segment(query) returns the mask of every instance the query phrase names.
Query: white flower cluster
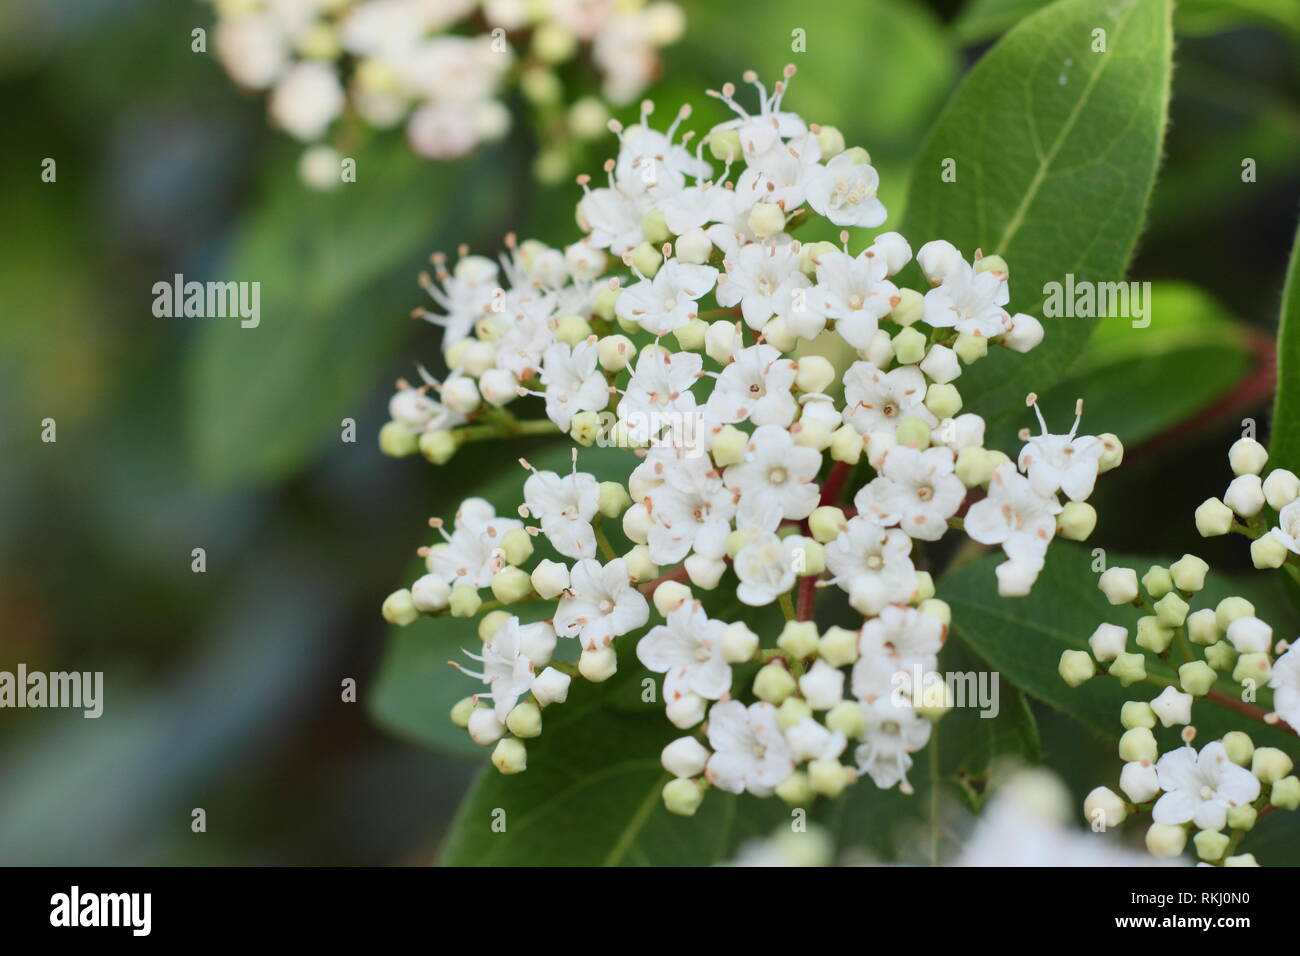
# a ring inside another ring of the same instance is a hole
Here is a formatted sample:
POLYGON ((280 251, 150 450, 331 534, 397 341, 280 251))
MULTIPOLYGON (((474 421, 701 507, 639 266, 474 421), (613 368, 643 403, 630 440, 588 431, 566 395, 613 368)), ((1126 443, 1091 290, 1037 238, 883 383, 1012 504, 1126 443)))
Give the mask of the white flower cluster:
MULTIPOLYGON (((600 78, 602 96, 617 105, 632 101, 650 81, 658 65, 658 48, 676 42, 684 27, 684 16, 675 4, 661 0, 646 5, 638 0, 271 0, 214 0, 218 16, 214 39, 215 54, 235 82, 248 89, 269 91, 269 114, 277 125, 302 142, 320 143, 345 113, 381 130, 404 123, 411 147, 421 156, 442 161, 459 157, 506 132, 512 119, 500 97, 507 78, 513 75, 547 127, 548 148, 538 173, 562 176, 567 162, 561 142, 568 136, 588 140, 602 133, 609 112, 600 97, 584 96, 565 108, 563 84, 557 71, 586 49, 600 78)), ((324 145, 306 151, 301 170, 308 183, 324 189, 339 182, 339 156, 324 145)))
POLYGON ((691 148, 684 107, 664 133, 650 128, 648 103, 637 126, 618 127, 620 154, 606 164, 608 186, 585 189, 577 214, 587 236, 564 249, 510 239, 500 264, 463 252, 453 267, 435 255, 437 278, 423 281, 438 310, 421 314, 444 329, 448 377, 415 388, 400 382, 380 442, 385 452, 445 463, 467 442, 563 430, 579 444, 629 448, 627 480, 602 482, 575 466, 566 475, 529 468, 519 519, 497 517, 481 499, 462 504, 451 533, 427 551, 428 575, 387 599, 388 620, 406 624, 423 613, 469 616, 484 610, 478 590, 489 586, 499 607, 483 619, 482 673, 492 708, 465 700, 454 715, 480 743, 496 743, 499 768, 523 769, 523 737, 541 729, 538 707, 564 698, 572 676, 604 681, 619 666, 613 643, 650 623, 649 597, 662 621, 638 638, 637 658, 662 678, 667 717, 688 734, 664 750, 669 808, 692 813, 707 786, 798 800, 837 793, 864 774, 880 787, 907 786, 907 770, 947 703, 912 685, 912 674, 933 672, 950 621, 924 566, 922 548, 955 528, 1006 553, 996 579, 1005 597, 1028 593, 1054 535, 1085 539, 1097 520, 1086 500, 1099 473, 1121 461, 1118 439, 1076 434, 1025 434, 1017 460, 984 447, 984 419, 965 411, 954 381, 993 344, 1023 352, 1041 340, 1042 326, 1031 315, 1010 314, 1007 263, 976 251, 973 263, 942 239, 923 245, 916 256, 930 287, 924 294, 893 281, 913 256, 907 239, 887 231, 853 252, 847 228, 838 243, 797 241, 790 233, 808 221, 874 229, 886 219, 868 154, 782 107, 792 66, 770 92, 756 79, 758 111, 741 107, 730 84, 714 94, 735 113, 691 148), (746 607, 780 606, 787 621, 774 642, 706 609, 710 592, 731 593, 746 607), (865 623, 821 633, 811 619, 819 590, 837 588, 865 623), (531 600, 556 601, 549 620, 524 625, 504 607, 531 600), (575 666, 552 659, 558 638, 573 638, 581 649, 575 666), (508 406, 544 403, 546 420, 519 420, 508 406), (525 571, 537 537, 554 553, 525 571), (842 371, 812 348, 842 355, 842 371))
MULTIPOLYGON (((1195 852, 1202 862, 1217 865, 1254 865, 1253 855, 1233 852, 1260 816, 1276 810, 1300 808, 1300 778, 1292 775, 1293 759, 1278 747, 1257 747, 1246 732, 1235 730, 1194 750, 1193 702, 1204 698, 1251 719, 1295 732, 1300 726, 1300 652, 1283 640, 1275 641, 1272 627, 1257 616, 1255 606, 1242 596, 1227 597, 1212 607, 1191 608, 1209 573, 1209 564, 1191 554, 1167 567, 1151 566, 1140 579, 1133 568, 1111 567, 1101 574, 1099 586, 1113 605, 1135 603, 1152 611, 1137 620, 1135 641, 1141 651, 1129 651, 1127 628, 1103 622, 1088 640, 1089 650, 1064 651, 1058 669, 1068 685, 1079 686, 1102 670, 1126 686, 1156 686, 1162 689, 1154 698, 1127 701, 1122 708, 1119 753, 1124 763, 1118 786, 1128 800, 1101 786, 1088 795, 1084 810, 1090 821, 1112 828, 1137 811, 1150 806, 1153 821, 1146 838, 1148 849, 1158 857, 1178 857, 1193 832, 1195 852), (1179 728, 1179 747, 1162 749, 1154 732, 1156 727, 1179 728), (1156 656, 1177 674, 1172 680, 1149 672, 1143 651, 1156 656), (1272 710, 1254 705, 1255 691, 1272 688, 1272 710), (1237 687, 1221 690, 1214 686, 1225 673, 1237 687)), ((1233 445, 1229 458, 1237 476, 1225 498, 1232 506, 1225 521, 1218 511, 1229 507, 1212 498, 1197 509, 1196 524, 1204 536, 1236 529, 1260 542, 1281 531, 1269 531, 1262 511, 1267 487, 1269 504, 1280 516, 1295 508, 1300 489, 1293 474, 1277 468, 1263 484, 1258 477, 1268 454, 1255 439, 1245 438, 1233 445), (1259 493, 1259 503, 1247 500, 1252 488, 1259 493), (1233 511, 1250 525, 1235 524, 1233 511)), ((1285 567, 1294 575, 1298 563, 1283 549, 1283 561, 1261 561, 1257 547, 1251 546, 1258 568, 1285 567)))

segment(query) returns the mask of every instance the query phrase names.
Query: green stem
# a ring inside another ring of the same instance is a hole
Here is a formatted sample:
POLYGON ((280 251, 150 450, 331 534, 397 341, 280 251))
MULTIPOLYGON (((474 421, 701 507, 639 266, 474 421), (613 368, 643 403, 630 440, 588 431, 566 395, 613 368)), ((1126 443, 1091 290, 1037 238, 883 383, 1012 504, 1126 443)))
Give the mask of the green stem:
POLYGON ((792 621, 796 620, 796 614, 790 592, 785 592, 780 597, 780 606, 786 621, 792 621))
POLYGON ((603 516, 598 515, 593 523, 593 529, 599 549, 607 562, 615 559, 618 555, 609 540, 602 526, 603 516))

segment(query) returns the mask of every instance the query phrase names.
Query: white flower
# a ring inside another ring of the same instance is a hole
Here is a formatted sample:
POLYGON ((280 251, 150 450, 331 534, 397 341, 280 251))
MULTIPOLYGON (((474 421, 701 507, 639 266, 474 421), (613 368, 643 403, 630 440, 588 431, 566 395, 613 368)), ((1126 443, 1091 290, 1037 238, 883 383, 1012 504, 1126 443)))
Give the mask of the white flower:
POLYGON ((1076 418, 1070 432, 1064 435, 1050 434, 1036 400, 1033 406, 1042 430, 1040 435, 1028 439, 1018 459, 1019 466, 1028 476, 1031 487, 1038 494, 1045 497, 1062 490, 1070 500, 1083 501, 1092 493, 1098 474, 1100 460, 1105 448, 1104 443, 1098 438, 1091 436, 1075 436, 1081 421, 1082 401, 1076 405, 1076 418))
POLYGON ((1260 794, 1259 780, 1247 769, 1233 764, 1220 740, 1207 743, 1199 754, 1191 747, 1185 746, 1165 754, 1159 760, 1156 767, 1161 789, 1165 791, 1153 807, 1151 819, 1160 824, 1180 824, 1191 822, 1199 829, 1216 831, 1224 829, 1228 809, 1252 803, 1260 794))
POLYGON ((295 64, 280 80, 271 96, 269 107, 272 118, 291 135, 303 141, 318 140, 343 109, 345 96, 336 71, 327 64, 309 61, 295 64))
MULTIPOLYGON (((745 460, 726 469, 723 479, 728 487, 733 489, 740 495, 740 507, 750 514, 775 515, 778 525, 781 518, 795 520, 806 518, 819 504, 820 488, 814 481, 822 462, 822 454, 812 449, 796 445, 788 430, 776 425, 762 425, 754 431, 747 446, 748 452, 745 460)), ((763 530, 775 530, 774 526, 763 530)))
POLYGON ((1055 515, 1062 509, 1054 497, 1045 497, 1034 491, 1029 480, 1018 474, 1011 462, 1004 462, 995 471, 990 483, 987 497, 973 504, 965 517, 965 530, 972 539, 982 544, 1001 545, 1008 558, 1017 564, 1033 568, 1041 568, 1048 544, 1055 533, 1055 515))
POLYGON ((618 558, 603 566, 596 560, 584 559, 577 562, 571 572, 569 589, 559 602, 554 619, 555 632, 561 637, 578 637, 584 649, 593 650, 611 644, 614 638, 644 625, 649 620, 649 608, 645 597, 629 584, 629 576, 624 559, 618 558))
POLYGON ((289 61, 290 43, 271 13, 252 13, 247 15, 220 19, 214 38, 215 52, 225 69, 239 85, 252 89, 266 89, 274 83, 289 61))
POLYGON ((1300 498, 1284 506, 1280 511, 1278 526, 1269 532, 1280 541, 1292 552, 1300 554, 1300 498))
POLYGON ((640 205, 621 189, 613 187, 590 190, 584 185, 584 196, 578 207, 578 216, 591 244, 598 249, 608 248, 614 255, 622 257, 628 254, 643 241, 642 223, 644 214, 640 205))
POLYGON ((754 243, 742 247, 725 260, 726 273, 718 279, 716 299, 720 307, 731 308, 739 304, 745 323, 755 331, 761 330, 774 315, 784 316, 792 313, 792 298, 796 290, 809 288, 810 282, 799 268, 799 255, 792 243, 782 244, 754 243))
POLYGON ((868 517, 859 515, 849 520, 841 533, 825 546, 825 560, 836 584, 851 594, 855 588, 870 587, 883 594, 882 605, 896 601, 906 601, 915 589, 915 569, 910 558, 912 542, 904 533, 896 529, 885 529, 868 517))
POLYGON ((608 385, 598 366, 598 350, 595 343, 583 341, 572 347, 562 343, 554 343, 547 348, 542 359, 541 380, 545 387, 546 414, 560 428, 567 431, 574 414, 580 411, 600 411, 607 406, 609 399, 608 385))
POLYGON ((793 771, 793 763, 788 744, 777 725, 775 708, 767 702, 758 702, 748 706, 733 700, 715 704, 709 711, 707 736, 714 753, 710 756, 705 773, 709 781, 720 789, 732 793, 750 792, 758 796, 767 796, 793 771))
POLYGON ((443 528, 438 529, 446 539, 446 543, 431 549, 426 563, 429 571, 453 585, 466 585, 476 588, 488 587, 502 560, 497 552, 506 533, 523 526, 522 522, 511 518, 497 517, 491 504, 480 498, 470 498, 463 502, 455 517, 454 532, 449 536, 443 528))
POLYGON ((784 732, 795 764, 811 760, 838 759, 847 746, 847 739, 843 733, 831 731, 811 717, 804 717, 784 732))
POLYGON ((529 512, 540 521, 542 532, 559 554, 571 558, 591 558, 596 553, 596 540, 591 522, 596 513, 599 500, 599 484, 592 475, 578 472, 560 476, 553 472, 534 472, 524 483, 524 499, 529 512))
POLYGON ((796 562, 795 551, 800 545, 797 538, 779 538, 774 532, 751 532, 749 542, 737 553, 733 565, 740 582, 736 593, 740 601, 751 606, 762 606, 770 603, 794 587, 796 562))
POLYGON ((629 433, 638 440, 645 441, 655 438, 668 426, 677 426, 696 407, 696 399, 691 390, 701 373, 703 360, 698 353, 684 351, 670 354, 665 349, 655 348, 641 353, 617 410, 619 418, 627 424, 629 433))
POLYGON ((827 252, 818 257, 816 268, 817 283, 809 297, 819 311, 836 320, 836 330, 849 344, 858 349, 866 348, 879 326, 879 320, 891 312, 899 293, 897 288, 887 277, 889 265, 888 256, 871 247, 854 257, 845 252, 827 252))
MULTIPOLYGON (((977 273, 973 267, 958 255, 955 260, 942 256, 941 273, 927 274, 931 281, 941 274, 941 282, 925 294, 924 322, 936 328, 953 328, 962 333, 989 338, 1005 334, 1012 329, 1012 319, 1003 307, 1009 300, 1005 274, 990 270, 977 273)), ((931 242, 917 253, 924 269, 931 242)))
POLYGON ((1293 728, 1300 728, 1300 652, 1293 647, 1274 661, 1269 686, 1274 689, 1274 709, 1281 718, 1293 728))
POLYGON ((444 328, 443 347, 447 348, 466 337, 491 305, 494 296, 498 291, 498 265, 490 259, 482 256, 467 256, 460 258, 451 272, 446 269, 441 255, 434 257, 438 284, 422 276, 422 286, 444 314, 422 312, 422 318, 444 328))
POLYGON ((697 300, 713 290, 719 271, 711 266, 685 264, 671 258, 664 263, 652 279, 643 278, 622 292, 616 301, 615 308, 619 317, 637 323, 645 330, 655 335, 663 335, 674 331, 697 317, 697 300))
POLYGON ((503 722, 521 695, 529 691, 533 681, 534 663, 524 652, 524 636, 518 617, 510 616, 483 646, 481 655, 463 651, 470 659, 481 662, 482 672, 476 672, 457 666, 466 675, 479 679, 490 685, 490 692, 478 695, 492 699, 497 719, 503 722))
POLYGON ((864 624, 858 639, 859 657, 853 668, 851 690, 860 701, 871 702, 882 696, 888 698, 898 681, 908 689, 908 696, 921 689, 913 685, 914 671, 919 668, 923 679, 937 664, 937 658, 945 637, 943 625, 938 619, 913 608, 890 605, 864 624))
POLYGON ((653 522, 649 530, 647 541, 650 559, 660 565, 671 565, 681 561, 696 545, 700 536, 709 529, 711 536, 720 536, 724 539, 735 511, 734 495, 724 487, 722 479, 703 455, 670 461, 663 469, 663 480, 646 495, 646 506, 653 522))
POLYGON ((725 622, 709 619, 699 601, 687 601, 680 604, 667 615, 667 624, 654 627, 638 642, 636 650, 638 658, 651 671, 664 674, 664 698, 669 700, 689 691, 709 700, 718 700, 731 688, 731 668, 722 655, 721 633, 727 626, 725 622))
POLYGON ((860 514, 868 515, 884 526, 898 526, 911 537, 929 541, 939 540, 947 530, 947 519, 956 513, 965 497, 967 488, 953 473, 955 460, 952 450, 936 446, 922 451, 904 446, 895 446, 885 453, 879 475, 857 493, 854 502, 860 514))
POLYGON ((861 705, 866 724, 855 752, 855 759, 858 771, 869 775, 878 788, 889 789, 901 782, 903 793, 912 792, 905 776, 913 763, 910 754, 922 749, 929 740, 931 729, 930 722, 920 717, 909 707, 896 707, 886 695, 861 705))
POLYGON ((938 421, 923 403, 927 392, 924 376, 916 367, 908 366, 896 368, 886 373, 870 362, 860 361, 852 364, 843 376, 845 399, 844 420, 862 435, 870 436, 878 432, 894 433, 903 417, 918 417, 933 427, 938 421))
POLYGON ((806 184, 819 169, 820 150, 815 137, 807 132, 768 150, 746 158, 747 168, 737 179, 735 191, 738 197, 749 204, 764 202, 776 205, 787 211, 795 210, 804 201, 806 184))
POLYGON ((836 225, 872 228, 880 226, 887 217, 886 209, 877 197, 880 177, 873 167, 865 163, 856 163, 849 155, 841 154, 834 157, 823 167, 810 175, 805 190, 806 200, 815 211, 836 225))
POLYGON ((720 373, 706 405, 706 415, 710 420, 722 423, 736 423, 747 419, 758 425, 772 424, 788 427, 796 417, 797 405, 790 391, 797 373, 797 365, 772 346, 763 344, 742 349, 736 352, 731 363, 720 373))

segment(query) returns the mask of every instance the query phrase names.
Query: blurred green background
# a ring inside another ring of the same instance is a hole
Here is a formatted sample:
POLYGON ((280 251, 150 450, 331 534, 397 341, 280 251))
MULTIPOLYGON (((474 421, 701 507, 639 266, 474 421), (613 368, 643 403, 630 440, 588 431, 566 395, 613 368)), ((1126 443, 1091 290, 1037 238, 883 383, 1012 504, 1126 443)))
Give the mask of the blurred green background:
MULTIPOLYGON (((104 671, 105 713, 98 721, 55 710, 0 710, 0 864, 428 863, 477 764, 402 741, 367 713, 386 630, 377 608, 407 570, 425 524, 501 463, 496 448, 473 446, 446 469, 381 458, 374 443, 392 382, 422 360, 437 372, 437 332, 405 317, 422 299, 414 278, 430 252, 464 243, 491 254, 507 230, 561 244, 573 240, 576 186, 538 187, 528 172, 539 136, 521 123, 504 144, 456 165, 418 162, 393 133, 358 147, 358 182, 325 196, 298 185, 296 147, 266 125, 263 102, 237 93, 210 55, 191 53, 191 29, 212 25, 209 8, 186 0, 9 0, 0 10, 0 94, 5 105, 0 301, 0 669, 104 671), (174 275, 262 283, 262 327, 243 331, 231 320, 154 318, 151 286, 174 275), (44 418, 57 420, 58 442, 39 441, 44 418), (194 547, 206 549, 207 573, 190 571, 194 547), (191 832, 191 810, 206 810, 207 833, 191 832), (342 419, 356 419, 357 442, 340 440, 342 419), (44 158, 57 160, 57 182, 40 181, 44 158), (341 683, 357 681, 359 701, 343 701, 341 683)), ((1097 430, 1117 431, 1131 449, 1122 480, 1099 485, 1097 543, 1126 552, 1181 552, 1195 544, 1191 509, 1229 479, 1224 451, 1249 416, 1267 431, 1268 353, 1300 191, 1300 2, 1194 2, 1182 7, 1167 153, 1132 277, 1156 281, 1168 322, 1133 351, 1098 338, 1080 361, 1097 430), (1258 182, 1241 182, 1242 158, 1256 159, 1258 182), (1154 406, 1191 421, 1174 430, 1154 406)), ((820 0, 797 4, 689 1, 687 39, 669 51, 655 96, 664 116, 688 99, 697 105, 697 130, 720 116, 701 94, 752 67, 771 78, 790 60, 800 66, 788 104, 872 151, 893 223, 898 221, 911 157, 962 71, 1036 0, 820 0), (807 52, 791 54, 792 30, 805 30, 807 52)), ((1044 757, 1090 788, 1107 764, 1075 726, 1043 714, 1044 757)), ((1244 548, 1208 542, 1201 554, 1240 568, 1244 548)), ((1063 409, 1083 387, 1067 381, 1048 400, 1063 409)), ((598 169, 603 154, 575 158, 575 171, 598 169)))

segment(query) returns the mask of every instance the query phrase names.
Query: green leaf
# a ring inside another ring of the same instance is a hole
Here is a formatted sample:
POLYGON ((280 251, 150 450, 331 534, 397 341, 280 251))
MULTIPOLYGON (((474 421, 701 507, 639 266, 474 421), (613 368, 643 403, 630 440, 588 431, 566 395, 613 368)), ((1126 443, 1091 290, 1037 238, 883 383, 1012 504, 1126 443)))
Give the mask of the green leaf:
POLYGON ((1070 422, 1077 397, 1085 400, 1085 421, 1089 434, 1114 433, 1129 447, 1163 432, 1214 403, 1249 373, 1251 366, 1245 331, 1211 296, 1191 284, 1169 281, 1153 283, 1147 306, 1150 326, 1136 329, 1128 318, 1112 318, 1099 322, 1085 352, 1068 377, 1040 398, 1040 404, 1050 423, 1070 422))
MULTIPOLYGON (((1059 543, 1050 548, 1047 563, 1029 596, 1013 600, 997 596, 993 567, 1003 559, 992 555, 960 568, 940 581, 939 594, 951 605, 953 625, 963 639, 1008 680, 1028 694, 1072 716, 1104 734, 1119 736, 1119 708, 1126 699, 1151 699, 1162 689, 1146 683, 1123 689, 1117 680, 1101 675, 1072 690, 1060 679, 1057 669, 1061 653, 1067 649, 1088 650, 1087 640, 1101 622, 1113 623, 1130 629, 1130 650, 1137 620, 1145 612, 1129 605, 1112 607, 1097 586, 1098 573, 1092 570, 1093 557, 1083 549, 1059 543)), ((1212 606, 1229 594, 1240 594, 1253 602, 1259 615, 1283 633, 1296 623, 1275 576, 1259 576, 1241 581, 1210 573, 1205 589, 1191 600, 1193 608, 1212 606)), ((1210 740, 1231 729, 1247 729, 1255 738, 1294 742, 1294 738, 1277 729, 1254 723, 1203 698, 1193 705, 1193 718, 1201 739, 1210 740)), ((1106 565, 1134 567, 1140 574, 1152 563, 1168 564, 1170 559, 1109 554, 1106 565)), ((1167 663, 1148 655, 1147 673, 1172 679, 1175 670, 1167 663)), ((1216 687, 1231 693, 1234 685, 1222 674, 1216 687)), ((1167 730, 1170 746, 1176 746, 1176 733, 1167 730)))
POLYGON ((504 197, 493 181, 498 164, 492 153, 461 165, 430 163, 415 157, 400 138, 388 136, 356 152, 357 180, 328 193, 313 192, 299 182, 295 164, 284 151, 262 187, 263 201, 237 234, 230 262, 216 279, 260 283, 260 324, 244 329, 236 319, 204 318, 191 357, 189 407, 191 449, 199 475, 212 485, 234 485, 282 478, 328 440, 337 440, 341 418, 359 416, 361 398, 371 391, 408 328, 404 315, 422 299, 414 281, 425 257, 440 244, 473 240, 462 219, 470 208, 479 227, 492 223, 504 197))
POLYGON ((1300 473, 1300 229, 1292 248, 1282 302, 1277 346, 1278 380, 1269 448, 1271 466, 1282 467, 1300 473))
MULTIPOLYGON (((1073 274, 1076 281, 1121 281, 1141 230, 1160 155, 1169 95, 1171 38, 1169 0, 1062 0, 1016 25, 970 72, 939 118, 915 166, 903 232, 915 246, 939 237, 951 241, 968 257, 977 249, 1004 256, 1010 265, 1013 310, 1041 316, 1046 284, 1073 274), (941 175, 948 160, 955 161, 956 181, 944 182, 941 175), (1096 30, 1105 30, 1105 52, 1092 52, 1096 30)), ((962 391, 980 395, 979 412, 991 421, 1022 415, 1025 393, 1049 387, 1082 350, 1096 319, 1047 317, 1043 344, 1024 356, 997 349, 962 376, 962 391)))
MULTIPOLYGON (((1300 33, 1300 23, 1296 16, 1293 0, 1181 0, 1175 11, 1178 33, 1196 35, 1216 33, 1254 24, 1300 33)), ((1051 0, 968 0, 952 29, 962 43, 971 44, 983 42, 1000 34, 1028 15, 1047 5, 1051 0)))

